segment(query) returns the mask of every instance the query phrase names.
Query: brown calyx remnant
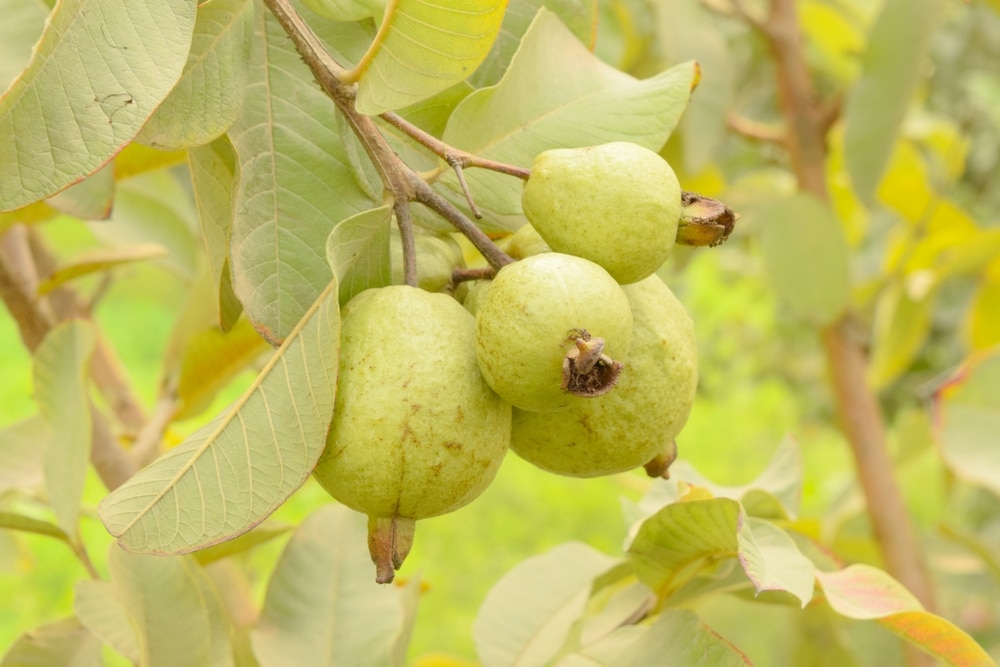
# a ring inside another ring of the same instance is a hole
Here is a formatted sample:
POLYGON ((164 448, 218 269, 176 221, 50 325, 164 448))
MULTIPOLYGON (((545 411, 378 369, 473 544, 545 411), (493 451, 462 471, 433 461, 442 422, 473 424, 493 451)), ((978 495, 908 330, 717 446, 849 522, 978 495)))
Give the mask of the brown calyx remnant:
POLYGON ((653 478, 660 477, 666 479, 670 479, 669 469, 678 456, 676 441, 671 440, 667 445, 662 452, 657 455, 643 466, 648 476, 653 478))
POLYGON ((573 342, 574 346, 567 351, 563 361, 563 370, 562 389, 579 397, 589 398, 596 397, 606 394, 615 386, 623 368, 623 364, 612 359, 603 353, 605 342, 603 338, 593 337, 586 329, 574 329, 569 332, 568 340, 573 342))
POLYGON ((720 201, 685 191, 682 195, 682 212, 675 241, 680 244, 699 247, 704 246, 717 246, 726 241, 733 230, 735 223, 740 216, 720 201))
POLYGON ((376 583, 391 583, 395 575, 395 570, 399 569, 412 546, 415 528, 415 519, 397 516, 387 517, 369 516, 368 529, 368 542, 369 550, 372 560, 376 566, 376 583))

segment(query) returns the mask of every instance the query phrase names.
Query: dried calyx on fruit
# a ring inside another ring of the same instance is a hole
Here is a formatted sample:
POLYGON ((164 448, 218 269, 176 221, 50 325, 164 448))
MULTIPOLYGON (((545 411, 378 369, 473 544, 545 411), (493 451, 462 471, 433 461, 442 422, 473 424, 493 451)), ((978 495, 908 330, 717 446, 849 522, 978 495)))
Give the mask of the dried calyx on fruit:
POLYGON ((364 291, 346 305, 342 311, 341 352, 335 411, 324 452, 314 472, 316 479, 338 501, 369 516, 369 545, 380 584, 392 580, 412 544, 415 521, 457 510, 478 496, 492 481, 508 447, 512 409, 486 385, 476 364, 475 319, 453 298, 404 285, 364 291))
POLYGON ((571 476, 589 477, 616 473, 646 465, 649 474, 663 475, 676 453, 674 440, 686 421, 692 406, 697 383, 697 351, 693 324, 682 305, 656 275, 623 288, 632 309, 634 330, 626 371, 613 392, 592 400, 577 399, 564 411, 544 415, 521 410, 514 410, 511 449, 519 456, 548 471, 571 476))
POLYGON ((503 398, 518 408, 542 413, 568 408, 577 395, 598 397, 612 388, 627 358, 632 336, 632 314, 625 294, 615 280, 601 267, 583 258, 559 253, 542 253, 504 266, 476 303, 476 335, 479 366, 488 384, 503 398))
POLYGON ((672 169, 657 153, 632 143, 616 142, 592 147, 548 150, 536 156, 522 194, 522 207, 525 215, 541 237, 553 250, 586 258, 602 266, 621 284, 633 283, 651 275, 667 258, 674 245, 682 210, 680 185, 672 169))

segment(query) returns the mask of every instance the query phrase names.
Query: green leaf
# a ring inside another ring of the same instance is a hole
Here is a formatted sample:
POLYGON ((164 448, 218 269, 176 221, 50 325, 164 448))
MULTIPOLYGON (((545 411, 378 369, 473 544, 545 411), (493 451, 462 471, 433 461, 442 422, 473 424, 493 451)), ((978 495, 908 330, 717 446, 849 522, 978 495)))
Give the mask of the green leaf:
POLYGON ((306 480, 324 447, 333 410, 339 355, 339 311, 336 299, 336 281, 331 282, 240 399, 228 410, 125 483, 102 501, 98 511, 107 529, 129 551, 157 553, 182 553, 209 546, 242 534, 264 520, 306 480))
POLYGON ((391 5, 368 53, 349 76, 358 82, 357 110, 363 114, 375 115, 400 108, 432 96, 469 77, 489 53, 503 20, 507 0, 439 0, 433 3, 422 0, 398 0, 391 5))
POLYGON ((224 133, 234 121, 241 108, 245 91, 254 21, 254 3, 250 0, 210 0, 199 5, 190 52, 183 73, 170 93, 145 124, 136 138, 138 142, 162 149, 181 149, 205 144, 224 133))
POLYGON ((242 308, 233 291, 229 273, 229 236, 233 218, 233 198, 237 183, 237 158, 229 137, 225 135, 205 145, 191 148, 188 152, 193 191, 202 233, 207 250, 208 261, 218 292, 219 323, 223 331, 230 330, 242 312, 242 308))
POLYGON ((70 0, 56 4, 27 68, 0 99, 0 210, 11 210, 52 195, 100 168, 127 145, 177 82, 186 61, 195 21, 196 1, 188 0, 136 4, 122 0, 70 0))
POLYGON ((34 391, 41 415, 51 428, 52 436, 44 453, 44 471, 49 500, 59 525, 69 535, 76 535, 85 479, 90 457, 92 434, 91 404, 87 390, 90 358, 96 345, 97 331, 90 322, 82 320, 71 320, 58 325, 49 332, 36 350, 34 361, 34 391))
POLYGON ((540 8, 544 7, 555 14, 591 52, 595 43, 598 23, 598 4, 590 0, 509 0, 500 31, 489 54, 469 80, 476 89, 493 85, 501 79, 520 43, 540 8))
POLYGON ((367 521, 364 516, 340 505, 330 504, 317 509, 299 526, 285 550, 272 576, 260 620, 251 637, 254 653, 262 667, 306 665, 337 667, 344 665, 359 667, 389 665, 394 640, 403 630, 403 604, 397 588, 374 584, 372 565, 367 546, 367 521))
POLYGON ((357 214, 338 224, 329 235, 326 248, 327 259, 340 284, 339 293, 340 304, 344 304, 357 294, 368 288, 388 285, 391 281, 389 244, 392 215, 392 206, 387 205, 357 214))
POLYGON ((848 305, 850 294, 848 258, 849 248, 842 228, 831 210, 812 196, 801 193, 787 198, 775 200, 754 211, 753 217, 760 222, 760 241, 764 263, 773 289, 795 314, 815 325, 824 325, 836 320, 848 305))
POLYGON ((351 164, 337 132, 332 102, 322 93, 282 28, 266 10, 258 14, 248 87, 242 112, 229 134, 238 157, 240 179, 235 197, 233 222, 230 234, 230 266, 234 290, 256 328, 272 343, 283 341, 330 280, 331 272, 325 257, 326 240, 331 229, 342 220, 371 207, 372 203, 357 185, 351 164))
POLYGON ((232 539, 196 552, 193 554, 201 565, 205 566, 228 557, 244 553, 260 545, 282 536, 292 530, 293 526, 276 522, 264 522, 252 530, 232 539))
POLYGON ((938 279, 931 271, 924 271, 890 283, 883 292, 876 305, 872 340, 873 352, 869 370, 869 380, 876 389, 884 389, 908 369, 922 348, 930 332, 938 288, 938 279))
POLYGON ((51 622, 35 628, 24 634, 13 644, 0 661, 0 667, 103 667, 100 642, 73 617, 51 622))
POLYGON ((835 572, 817 572, 816 576, 831 608, 839 614, 852 619, 875 620, 904 639, 948 664, 965 667, 992 666, 996 664, 984 650, 966 633, 946 620, 923 610, 918 600, 898 582, 881 570, 864 564, 856 564, 835 572))
POLYGON ((128 553, 112 545, 109 553, 108 564, 117 595, 135 630, 140 664, 168 667, 187 667, 193 665, 208 665, 222 667, 233 664, 229 635, 229 624, 221 603, 209 579, 192 557, 161 557, 128 553))
POLYGON ((1000 461, 996 455, 996 435, 1000 430, 1000 397, 996 389, 1000 384, 1000 349, 979 358, 958 371, 953 379, 938 391, 935 398, 938 405, 938 418, 937 431, 944 460, 958 476, 990 490, 1000 497, 1000 461))
POLYGON ((42 2, 19 0, 1 0, 0 5, 0 15, 4 16, 4 21, 0 22, 0 92, 4 91, 23 70, 30 60, 33 46, 43 32, 47 11, 42 2))
POLYGON ((887 165, 902 122, 925 67, 925 58, 937 11, 937 0, 887 0, 868 37, 868 46, 864 55, 861 76, 852 86, 846 103, 844 149, 847 169, 858 197, 869 203, 887 165))
POLYGON ((815 568, 812 562, 801 553, 792 538, 783 530, 771 523, 760 519, 749 518, 749 526, 752 531, 753 549, 747 549, 742 545, 740 559, 757 592, 768 591, 785 591, 798 598, 803 608, 812 600, 815 578, 815 568))
POLYGON ((736 556, 740 549, 738 535, 745 523, 739 503, 728 499, 719 498, 707 500, 695 500, 667 505, 642 523, 627 552, 640 581, 662 595, 668 587, 675 587, 710 561, 736 556))
POLYGON ((101 580, 81 580, 76 582, 73 609, 82 624, 97 638, 134 663, 139 663, 140 653, 136 635, 114 584, 101 580))
MULTIPOLYGON (((766 516, 778 518, 796 518, 801 501, 803 478, 803 466, 800 448, 796 440, 790 436, 785 436, 765 468, 756 479, 745 485, 728 487, 715 484, 703 476, 687 461, 679 460, 671 466, 671 478, 685 481, 693 485, 709 489, 713 496, 728 498, 741 502, 750 516, 766 516)), ((663 482, 654 481, 647 496, 649 500, 644 499, 641 506, 649 508, 649 514, 671 500, 662 496, 663 482)))
POLYGON ((15 513, 7 512, 0 512, 0 528, 57 538, 62 541, 69 543, 69 537, 63 529, 51 523, 15 513))
POLYGON ((74 279, 96 273, 106 272, 123 265, 165 256, 168 252, 163 246, 152 243, 130 245, 105 246, 82 253, 72 258, 65 264, 59 267, 38 285, 37 291, 38 295, 44 295, 74 279))
POLYGON ((162 170, 149 172, 119 183, 112 214, 109 220, 89 222, 88 227, 98 239, 108 245, 139 244, 154 243, 166 247, 168 254, 161 263, 188 281, 196 274, 200 241, 195 237, 196 215, 189 192, 172 172, 162 170))
POLYGON ((646 667, 652 665, 681 665, 723 667, 746 667, 752 664, 747 657, 708 627, 690 610, 669 609, 660 613, 651 625, 636 627, 626 626, 597 645, 585 648, 581 653, 557 663, 557 667, 589 666, 624 667, 646 667))
POLYGON ((35 487, 43 481, 42 463, 44 446, 51 438, 51 432, 45 421, 39 416, 34 416, 0 429, 0 496, 12 489, 25 489, 35 487))
POLYGON ((515 666, 524 667, 546 665, 566 642, 572 626, 583 613, 595 577, 614 566, 616 560, 581 543, 571 542, 556 547, 545 554, 524 560, 497 582, 486 597, 473 627, 473 633, 478 655, 485 667, 515 666))
MULTIPOLYGON (((598 60, 549 10, 541 9, 528 30, 503 79, 494 87, 479 90, 466 97, 452 114, 443 137, 447 143, 480 156, 528 168, 537 154, 551 148, 594 145, 615 141, 630 141, 658 151, 670 136, 686 106, 695 77, 695 64, 689 61, 641 82, 598 60)), ((521 181, 485 169, 467 170, 466 178, 479 206, 484 210, 484 227, 514 231, 525 223, 521 210, 521 181)), ((439 179, 456 201, 465 201, 454 175, 449 173, 439 179)))
POLYGON ((107 164, 81 181, 57 193, 45 201, 55 209, 81 219, 90 220, 103 220, 108 218, 111 211, 115 193, 114 168, 113 164, 107 164))

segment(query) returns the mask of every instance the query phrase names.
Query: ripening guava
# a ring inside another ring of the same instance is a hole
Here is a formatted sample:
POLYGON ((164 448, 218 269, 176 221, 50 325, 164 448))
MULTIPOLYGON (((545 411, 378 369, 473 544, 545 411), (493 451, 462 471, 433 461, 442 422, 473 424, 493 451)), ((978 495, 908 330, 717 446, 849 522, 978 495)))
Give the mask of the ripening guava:
POLYGON ((483 380, 476 361, 475 320, 459 303, 449 296, 406 286, 392 286, 364 291, 347 303, 342 312, 340 361, 335 411, 325 449, 313 475, 336 500, 370 516, 370 543, 380 582, 390 581, 409 547, 414 521, 456 510, 477 497, 493 480, 509 444, 511 409, 483 380))
MULTIPOLYGON (((465 261, 461 247, 452 236, 424 232, 415 230, 414 237, 418 284, 420 288, 432 292, 437 292, 445 289, 451 284, 453 270, 457 267, 465 267, 465 261)), ((402 246, 397 226, 393 225, 390 231, 390 259, 392 284, 404 284, 404 266, 402 246)))
POLYGON ((602 267, 582 258, 559 253, 542 253, 507 265, 500 269, 476 305, 477 357, 481 371, 487 382, 499 395, 516 407, 537 412, 550 412, 568 407, 575 395, 598 396, 612 389, 627 357, 632 337, 632 315, 625 292, 602 267))
POLYGON ((536 157, 522 194, 522 207, 525 215, 548 245, 555 251, 584 257, 601 265, 621 284, 637 282, 653 273, 667 258, 674 245, 682 209, 680 185, 670 165, 656 153, 639 145, 625 142, 615 142, 586 148, 556 149, 543 152, 536 157))
POLYGON ((514 411, 511 448, 516 454, 543 469, 568 476, 589 477, 612 474, 642 466, 672 451, 672 442, 686 422, 693 403, 697 382, 697 351, 693 324, 682 305, 659 277, 654 275, 638 283, 622 287, 632 307, 634 331, 627 369, 613 392, 593 400, 575 400, 568 409, 554 414, 540 414, 519 410, 514 411))

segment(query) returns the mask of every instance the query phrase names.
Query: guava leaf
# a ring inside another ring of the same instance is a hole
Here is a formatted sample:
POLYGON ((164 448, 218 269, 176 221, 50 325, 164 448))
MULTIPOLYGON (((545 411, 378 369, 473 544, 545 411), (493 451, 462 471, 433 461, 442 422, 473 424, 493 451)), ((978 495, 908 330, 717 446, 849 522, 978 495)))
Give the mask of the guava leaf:
POLYGON ((210 0, 199 5, 190 50, 182 75, 174 87, 142 128, 135 141, 162 149, 181 149, 205 144, 224 133, 234 121, 241 108, 245 89, 254 18, 254 2, 250 0, 210 0))
POLYGON ((97 170, 129 143, 179 79, 189 52, 195 19, 196 0, 173 0, 169 2, 137 3, 122 0, 69 0, 56 4, 27 67, 0 98, 0 210, 9 211, 50 196, 97 170))
POLYGON ((242 306, 233 292, 229 270, 229 236, 233 218, 233 196, 238 180, 236 155, 228 136, 223 136, 205 145, 191 148, 188 152, 189 158, 188 163, 202 233, 207 250, 208 261, 218 292, 219 323, 223 331, 229 331, 242 312, 242 306))
POLYGON ((95 636, 134 663, 139 663, 140 655, 137 639, 125 609, 115 587, 111 582, 100 580, 81 580, 76 582, 73 609, 82 624, 95 636))
POLYGON ((572 626, 583 613, 595 577, 614 566, 616 560, 581 543, 571 542, 556 547, 545 554, 524 560, 499 580, 486 596, 472 629, 478 656, 485 667, 529 667, 547 665, 567 640, 572 626))
POLYGON ((100 641, 96 638, 74 618, 66 618, 39 626, 21 635, 0 660, 0 667, 21 667, 27 665, 70 667, 98 667, 103 665, 100 641))
POLYGON ((167 168, 176 165, 184 163, 188 155, 187 151, 165 151, 152 148, 136 143, 130 143, 116 156, 113 163, 115 180, 122 180, 149 172, 167 168))
MULTIPOLYGON (((722 497, 740 501, 751 516, 773 516, 779 518, 793 518, 797 516, 801 499, 803 478, 803 466, 800 448, 794 438, 786 435, 765 468, 756 479, 746 485, 727 487, 712 483, 686 461, 680 460, 671 465, 671 478, 685 481, 693 485, 709 489, 715 497, 722 497)), ((661 496, 663 483, 656 479, 640 506, 647 509, 647 515, 669 502, 669 498, 661 496)))
POLYGON ((357 109, 360 113, 375 115, 403 107, 436 94, 469 77, 488 54, 502 23, 507 0, 441 0, 431 3, 424 0, 398 0, 391 5, 367 54, 347 78, 358 81, 357 109))
POLYGON ((875 389, 884 389, 907 370, 922 348, 930 332, 938 288, 938 279, 932 272, 926 271, 898 280, 894 280, 888 284, 876 304, 872 344, 873 348, 872 358, 869 368, 869 378, 875 389), (925 279, 931 283, 928 287, 920 285, 925 279))
POLYGON ((367 547, 367 521, 364 516, 340 505, 330 504, 317 509, 296 530, 272 575, 260 620, 251 635, 254 654, 262 667, 295 665, 375 667, 390 664, 394 638, 403 631, 403 605, 400 593, 395 587, 380 586, 374 582, 374 569, 367 547))
POLYGON ((389 244, 392 207, 387 205, 360 213, 341 222, 331 232, 327 242, 327 259, 340 284, 339 303, 344 304, 357 294, 371 287, 381 287, 391 283, 391 270, 389 244))
POLYGON ((469 80, 476 89, 493 85, 501 79, 529 26, 541 7, 555 13, 559 18, 588 49, 592 51, 595 44, 598 21, 598 4, 590 0, 509 0, 500 31, 489 54, 469 80))
POLYGON ((557 663, 557 667, 645 667, 649 665, 710 665, 714 667, 747 667, 753 664, 740 651, 709 628, 692 611, 684 609, 667 609, 660 613, 652 624, 647 626, 625 626, 601 642, 557 663))
MULTIPOLYGON (((444 142, 480 156, 523 167, 530 167, 536 155, 550 148, 594 145, 614 141, 630 141, 658 151, 673 131, 689 99, 696 67, 693 62, 683 63, 641 82, 600 61, 569 31, 553 13, 543 8, 536 16, 502 80, 496 86, 476 91, 464 99, 453 112, 443 136, 444 142)), ((484 226, 514 231, 525 223, 520 207, 522 184, 518 179, 481 169, 466 170, 466 178, 478 205, 484 210, 484 226)), ((454 174, 443 174, 440 181, 457 201, 465 201, 454 174)))
POLYGON ((118 183, 112 216, 107 220, 88 222, 88 228, 101 241, 108 245, 139 244, 155 243, 167 249, 167 256, 155 261, 170 269, 185 280, 193 279, 197 269, 200 242, 196 235, 196 213, 188 191, 171 171, 162 170, 147 173, 118 183))
POLYGON ((241 114, 229 132, 238 157, 239 175, 230 234, 230 267, 234 290, 254 326, 272 343, 282 342, 330 280, 331 272, 325 257, 325 243, 330 230, 342 220, 373 205, 357 185, 350 162, 336 129, 333 104, 316 85, 312 74, 270 12, 258 12, 247 92, 241 114))
POLYGON ((47 199, 46 203, 55 209, 81 219, 90 220, 100 220, 107 219, 110 213, 114 199, 115 187, 113 163, 108 163, 79 182, 57 193, 47 199))
POLYGON ((0 429, 0 496, 13 489, 34 487, 43 481, 42 464, 44 445, 51 438, 51 433, 45 421, 38 414, 0 429))
POLYGON ((120 266, 132 263, 165 256, 168 252, 162 245, 151 243, 113 246, 104 246, 80 254, 58 268, 38 285, 37 291, 38 295, 44 295, 74 279, 91 274, 105 272, 120 266))
POLYGON ((968 634, 945 619, 925 611, 914 596, 885 572, 864 564, 856 564, 835 572, 817 572, 816 576, 831 608, 839 614, 852 619, 875 620, 904 639, 948 664, 965 667, 980 666, 995 666, 995 662, 968 634))
POLYGON ((70 543, 70 539, 66 532, 58 526, 49 522, 10 512, 0 512, 0 528, 39 535, 53 537, 67 543, 70 543))
POLYGON ((210 665, 222 667, 233 664, 228 619, 211 581, 191 556, 167 558, 128 553, 111 544, 108 560, 109 569, 116 593, 135 631, 140 665, 210 665))
POLYGON ((944 460, 959 477, 980 485, 1000 496, 1000 462, 996 454, 996 438, 1000 428, 1000 393, 996 392, 1000 384, 1000 350, 991 352, 966 365, 935 396, 938 417, 937 432, 944 460))
POLYGON ((0 5, 0 15, 4 16, 4 21, 0 22, 0 91, 5 90, 30 61, 33 46, 41 35, 45 26, 46 8, 41 2, 26 2, 22 0, 1 0, 0 5))
POLYGON ((639 579, 663 597, 672 594, 703 567, 722 558, 737 557, 756 591, 774 590, 789 592, 806 605, 812 595, 812 563, 802 555, 789 537, 771 524, 760 522, 762 538, 758 545, 751 526, 739 502, 724 498, 678 502, 664 507, 641 524, 627 552, 639 579))
POLYGON ((87 469, 89 465, 92 439, 91 403, 87 389, 90 359, 97 342, 97 331, 90 322, 83 320, 70 320, 56 326, 45 336, 35 353, 33 371, 35 397, 41 414, 51 430, 51 437, 44 453, 44 472, 49 501, 61 529, 71 536, 77 535, 77 527, 87 469))
POLYGON ((934 27, 937 9, 935 0, 887 0, 868 36, 868 46, 863 58, 861 77, 851 86, 844 111, 846 128, 844 142, 845 162, 856 192, 862 200, 870 202, 887 164, 901 124, 912 97, 920 80, 930 36, 934 27))
POLYGON ((195 551, 241 534, 263 521, 305 481, 323 450, 333 410, 339 355, 339 317, 336 282, 332 280, 241 398, 232 407, 144 469, 104 499, 99 506, 99 515, 110 533, 129 551, 165 554, 195 551))
POLYGON ((270 541, 287 533, 292 530, 294 526, 273 521, 266 521, 252 530, 232 539, 196 552, 193 555, 201 565, 205 566, 228 557, 244 553, 260 545, 270 541))
POLYGON ((824 204, 810 195, 800 193, 787 198, 775 200, 754 211, 754 218, 760 221, 760 243, 766 270, 775 291, 796 315, 816 325, 828 324, 840 316, 849 303, 850 287, 848 258, 849 250, 843 229, 831 210, 824 204))
POLYGON ((988 349, 1000 343, 1000 254, 984 274, 975 289, 969 305, 966 321, 966 341, 970 348, 980 351, 988 349))

